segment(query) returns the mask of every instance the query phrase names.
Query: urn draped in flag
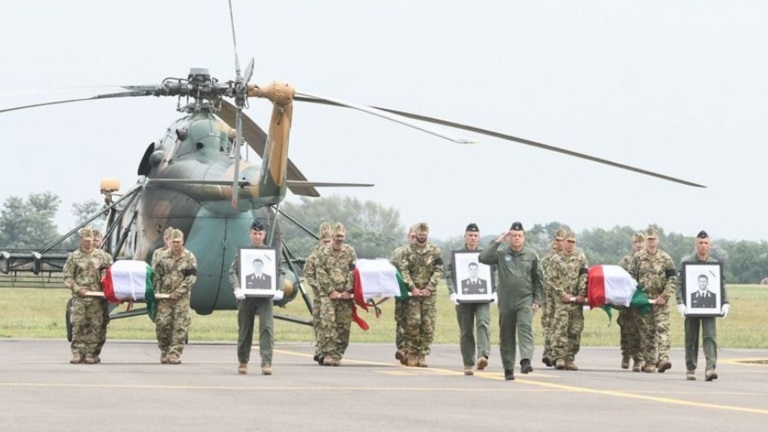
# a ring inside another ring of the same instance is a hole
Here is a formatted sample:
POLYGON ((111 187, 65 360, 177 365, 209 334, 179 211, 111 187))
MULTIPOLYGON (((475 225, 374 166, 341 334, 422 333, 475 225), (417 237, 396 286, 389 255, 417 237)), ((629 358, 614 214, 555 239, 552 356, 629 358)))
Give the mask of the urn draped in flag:
POLYGON ((609 307, 638 307, 642 316, 650 312, 650 303, 647 296, 638 286, 637 282, 632 278, 628 272, 618 265, 596 265, 589 268, 588 273, 588 303, 590 308, 601 307, 610 315, 609 307))
MULTIPOLYGON (((408 289, 403 280, 399 270, 386 259, 358 259, 355 265, 354 276, 354 299, 356 305, 367 311, 369 305, 374 307, 378 318, 380 311, 376 303, 371 300, 376 297, 386 299, 392 297, 405 298, 409 296, 408 289), (367 303, 370 299, 371 304, 367 303)), ((364 331, 369 328, 366 322, 360 318, 355 307, 353 311, 353 319, 364 331)))
POLYGON ((107 269, 106 274, 102 282, 102 287, 105 299, 111 303, 119 303, 125 301, 144 301, 147 306, 148 315, 154 320, 156 308, 156 297, 153 285, 153 279, 154 271, 152 267, 144 261, 132 260, 121 260, 115 262, 107 269))

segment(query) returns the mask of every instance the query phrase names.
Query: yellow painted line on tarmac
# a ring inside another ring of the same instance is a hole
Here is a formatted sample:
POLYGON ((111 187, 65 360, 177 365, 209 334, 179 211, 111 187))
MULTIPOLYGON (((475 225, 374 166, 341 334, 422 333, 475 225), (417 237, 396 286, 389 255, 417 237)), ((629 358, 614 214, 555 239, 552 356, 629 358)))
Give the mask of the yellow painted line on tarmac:
POLYGON ((738 365, 742 365, 758 367, 763 367, 768 366, 768 358, 732 358, 728 359, 718 359, 718 363, 725 364, 738 365))

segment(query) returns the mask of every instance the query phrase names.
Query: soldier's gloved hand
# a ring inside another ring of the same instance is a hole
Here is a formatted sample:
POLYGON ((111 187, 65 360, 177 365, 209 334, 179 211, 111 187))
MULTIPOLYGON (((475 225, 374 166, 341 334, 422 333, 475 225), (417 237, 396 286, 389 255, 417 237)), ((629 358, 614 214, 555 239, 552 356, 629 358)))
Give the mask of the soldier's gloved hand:
POLYGON ((284 292, 281 290, 277 290, 273 298, 273 300, 278 301, 283 299, 284 297, 284 292))
POLYGON ((686 313, 686 306, 683 304, 678 304, 677 307, 678 311, 681 315, 681 316, 685 317, 686 313))
POLYGON ((457 294, 453 293, 451 293, 449 297, 450 301, 455 305, 459 305, 458 299, 457 298, 457 294))
POLYGON ((498 303, 498 296, 497 292, 493 292, 492 295, 492 302, 494 303, 498 303))
POLYGON ((243 290, 239 288, 235 290, 234 291, 234 295, 237 300, 244 300, 246 297, 244 290, 243 290))
POLYGON ((727 317, 730 307, 731 306, 727 303, 722 305, 722 317, 725 318, 727 317))

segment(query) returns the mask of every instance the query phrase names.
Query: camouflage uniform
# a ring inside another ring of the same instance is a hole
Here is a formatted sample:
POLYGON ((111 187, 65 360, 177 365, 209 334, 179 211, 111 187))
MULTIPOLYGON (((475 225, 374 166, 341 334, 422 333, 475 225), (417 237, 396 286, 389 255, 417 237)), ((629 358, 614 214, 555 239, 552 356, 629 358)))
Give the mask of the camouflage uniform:
MULTIPOLYGON (((534 343, 532 327, 533 311, 532 307, 534 303, 538 305, 542 304, 544 276, 539 258, 535 251, 524 246, 518 251, 513 250, 508 244, 502 244, 494 240, 479 256, 479 261, 485 264, 492 265, 498 273, 498 296, 500 339, 500 349, 503 367, 505 372, 514 370, 516 345, 518 334, 520 339, 520 348, 521 364, 525 362, 530 363, 534 349, 534 343)), ((517 223, 512 226, 522 231, 522 226, 517 223)))
MULTIPOLYGON (((640 336, 641 316, 636 308, 628 307, 620 307, 617 322, 620 327, 620 344, 622 355, 622 368, 628 368, 628 362, 630 358, 633 359, 633 371, 640 371, 642 361, 640 347, 640 336)), ((624 256, 620 261, 618 265, 629 272, 630 265, 634 252, 624 256)))
MULTIPOLYGON (((541 322, 544 333, 544 348, 542 356, 542 361, 548 366, 553 365, 551 352, 552 324, 552 318, 554 314, 555 302, 559 301, 559 299, 554 298, 546 283, 544 286, 544 303, 542 307, 541 322)), ((541 260, 542 271, 546 280, 551 261, 559 255, 561 248, 559 241, 563 240, 566 233, 565 228, 558 228, 555 232, 554 239, 551 245, 550 250, 541 260)))
MULTIPOLYGON (((642 318, 640 327, 641 355, 645 363, 644 372, 654 372, 658 363, 664 362, 669 364, 669 353, 671 345, 670 334, 670 318, 668 304, 670 298, 674 295, 677 278, 673 260, 667 253, 659 249, 652 255, 645 249, 634 254, 630 263, 629 273, 638 283, 651 300, 663 297, 665 304, 661 305, 653 304, 651 313, 642 318)), ((657 238, 658 232, 653 228, 649 228, 646 232, 646 239, 657 238)))
MULTIPOLYGON (((399 257, 397 266, 401 271, 404 282, 410 290, 417 289, 426 289, 430 291, 430 296, 410 296, 407 303, 406 336, 405 345, 408 366, 426 366, 426 356, 430 354, 430 349, 434 336, 436 313, 436 302, 437 286, 443 274, 443 267, 442 252, 438 246, 428 242, 421 248, 416 241, 408 247, 399 257)), ((417 235, 428 233, 428 225, 420 222, 417 226, 417 235)))
POLYGON ((546 277, 546 291, 550 292, 554 305, 554 313, 552 317, 552 333, 551 337, 552 349, 552 360, 556 362, 556 368, 561 369, 577 370, 574 363, 576 354, 580 351, 580 340, 584 325, 583 304, 577 300, 567 304, 562 302, 562 296, 586 298, 587 260, 584 254, 580 252, 574 252, 568 255, 564 252, 550 261, 546 277))
MULTIPOLYGON (((479 360, 482 356, 486 358, 490 357, 490 303, 461 303, 455 306, 458 325, 460 332, 460 349, 462 356, 464 366, 470 368, 475 365, 476 353, 479 360), (475 340, 475 330, 477 334, 477 340, 475 340)), ((454 294, 457 292, 454 282, 454 264, 452 259, 448 265, 445 272, 445 279, 450 294, 454 294)), ((460 251, 470 251, 466 245, 460 251)), ((479 248, 477 252, 483 252, 479 248)))
MULTIPOLYGON (((78 290, 94 291, 102 291, 100 282, 112 261, 109 255, 92 250, 86 254, 82 247, 69 255, 63 269, 65 285, 72 291, 71 310, 71 320, 73 331, 71 346, 71 351, 73 355, 72 363, 84 362, 89 363, 96 363, 97 352, 101 339, 106 300, 99 297, 77 297, 78 290)), ((93 237, 91 228, 84 228, 79 231, 81 241, 91 241, 93 237)))
MULTIPOLYGON (((110 313, 110 308, 109 303, 105 301, 103 304, 103 311, 102 309, 103 317, 101 331, 99 337, 99 341, 96 348, 95 353, 97 362, 101 362, 99 356, 106 341, 107 329, 110 319, 109 315, 110 313)), ((110 266, 113 260, 111 255, 102 249, 94 249, 93 253, 102 255, 102 260, 110 262, 109 263, 110 266)))
POLYGON ((319 288, 316 286, 317 282, 316 274, 317 256, 318 251, 324 246, 322 240, 331 237, 331 226, 327 223, 322 223, 320 227, 319 240, 318 244, 311 250, 304 264, 303 269, 304 277, 312 292, 312 324, 315 341, 315 360, 319 362, 319 344, 320 338, 319 333, 321 325, 321 298, 319 288))
MULTIPOLYGON (((406 334, 408 303, 408 298, 396 298, 395 301, 394 316, 396 327, 396 345, 397 351, 396 356, 400 361, 405 360, 406 344, 406 334)), ((399 267, 402 257, 406 252, 409 246, 407 244, 394 250, 390 263, 400 270, 402 275, 402 271, 399 267)))
MULTIPOLYGON (((309 279, 311 285, 315 285, 319 291, 321 300, 320 309, 321 321, 319 335, 319 352, 325 363, 338 365, 348 347, 353 308, 353 302, 352 297, 354 281, 354 266, 357 259, 354 248, 347 244, 341 244, 341 250, 334 250, 333 245, 320 248, 316 253, 315 275, 309 279), (343 299, 331 298, 331 292, 340 293, 349 293, 350 299, 343 299), (332 363, 327 362, 332 359, 332 363)), ((334 236, 345 232, 342 224, 337 224, 332 232, 334 236)))
MULTIPOLYGON (((197 262, 195 256, 185 248, 178 254, 171 249, 160 255, 154 269, 154 282, 155 292, 159 294, 174 294, 179 296, 178 300, 168 299, 159 299, 155 318, 157 339, 161 354, 161 362, 179 364, 191 321, 190 304, 190 292, 197 279, 197 262)), ((183 234, 176 229, 171 239, 175 241, 183 240, 183 234)))

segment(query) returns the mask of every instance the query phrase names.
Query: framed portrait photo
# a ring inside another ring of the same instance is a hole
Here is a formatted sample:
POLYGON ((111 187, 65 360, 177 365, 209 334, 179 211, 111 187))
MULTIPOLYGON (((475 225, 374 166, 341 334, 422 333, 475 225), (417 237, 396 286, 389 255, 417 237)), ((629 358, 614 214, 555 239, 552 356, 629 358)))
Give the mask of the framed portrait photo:
POLYGON ((478 259, 480 253, 477 251, 453 251, 454 285, 456 289, 457 299, 460 303, 476 303, 491 302, 494 285, 492 274, 491 267, 485 264, 480 263, 478 259))
POLYGON ((686 311, 686 316, 693 317, 713 317, 722 315, 722 263, 703 263, 684 263, 682 273, 679 277, 682 277, 683 297, 685 301, 686 311))
POLYGON ((277 256, 277 252, 276 248, 264 248, 242 247, 239 254, 240 282, 240 287, 244 290, 246 297, 271 297, 275 295, 279 278, 277 256))

